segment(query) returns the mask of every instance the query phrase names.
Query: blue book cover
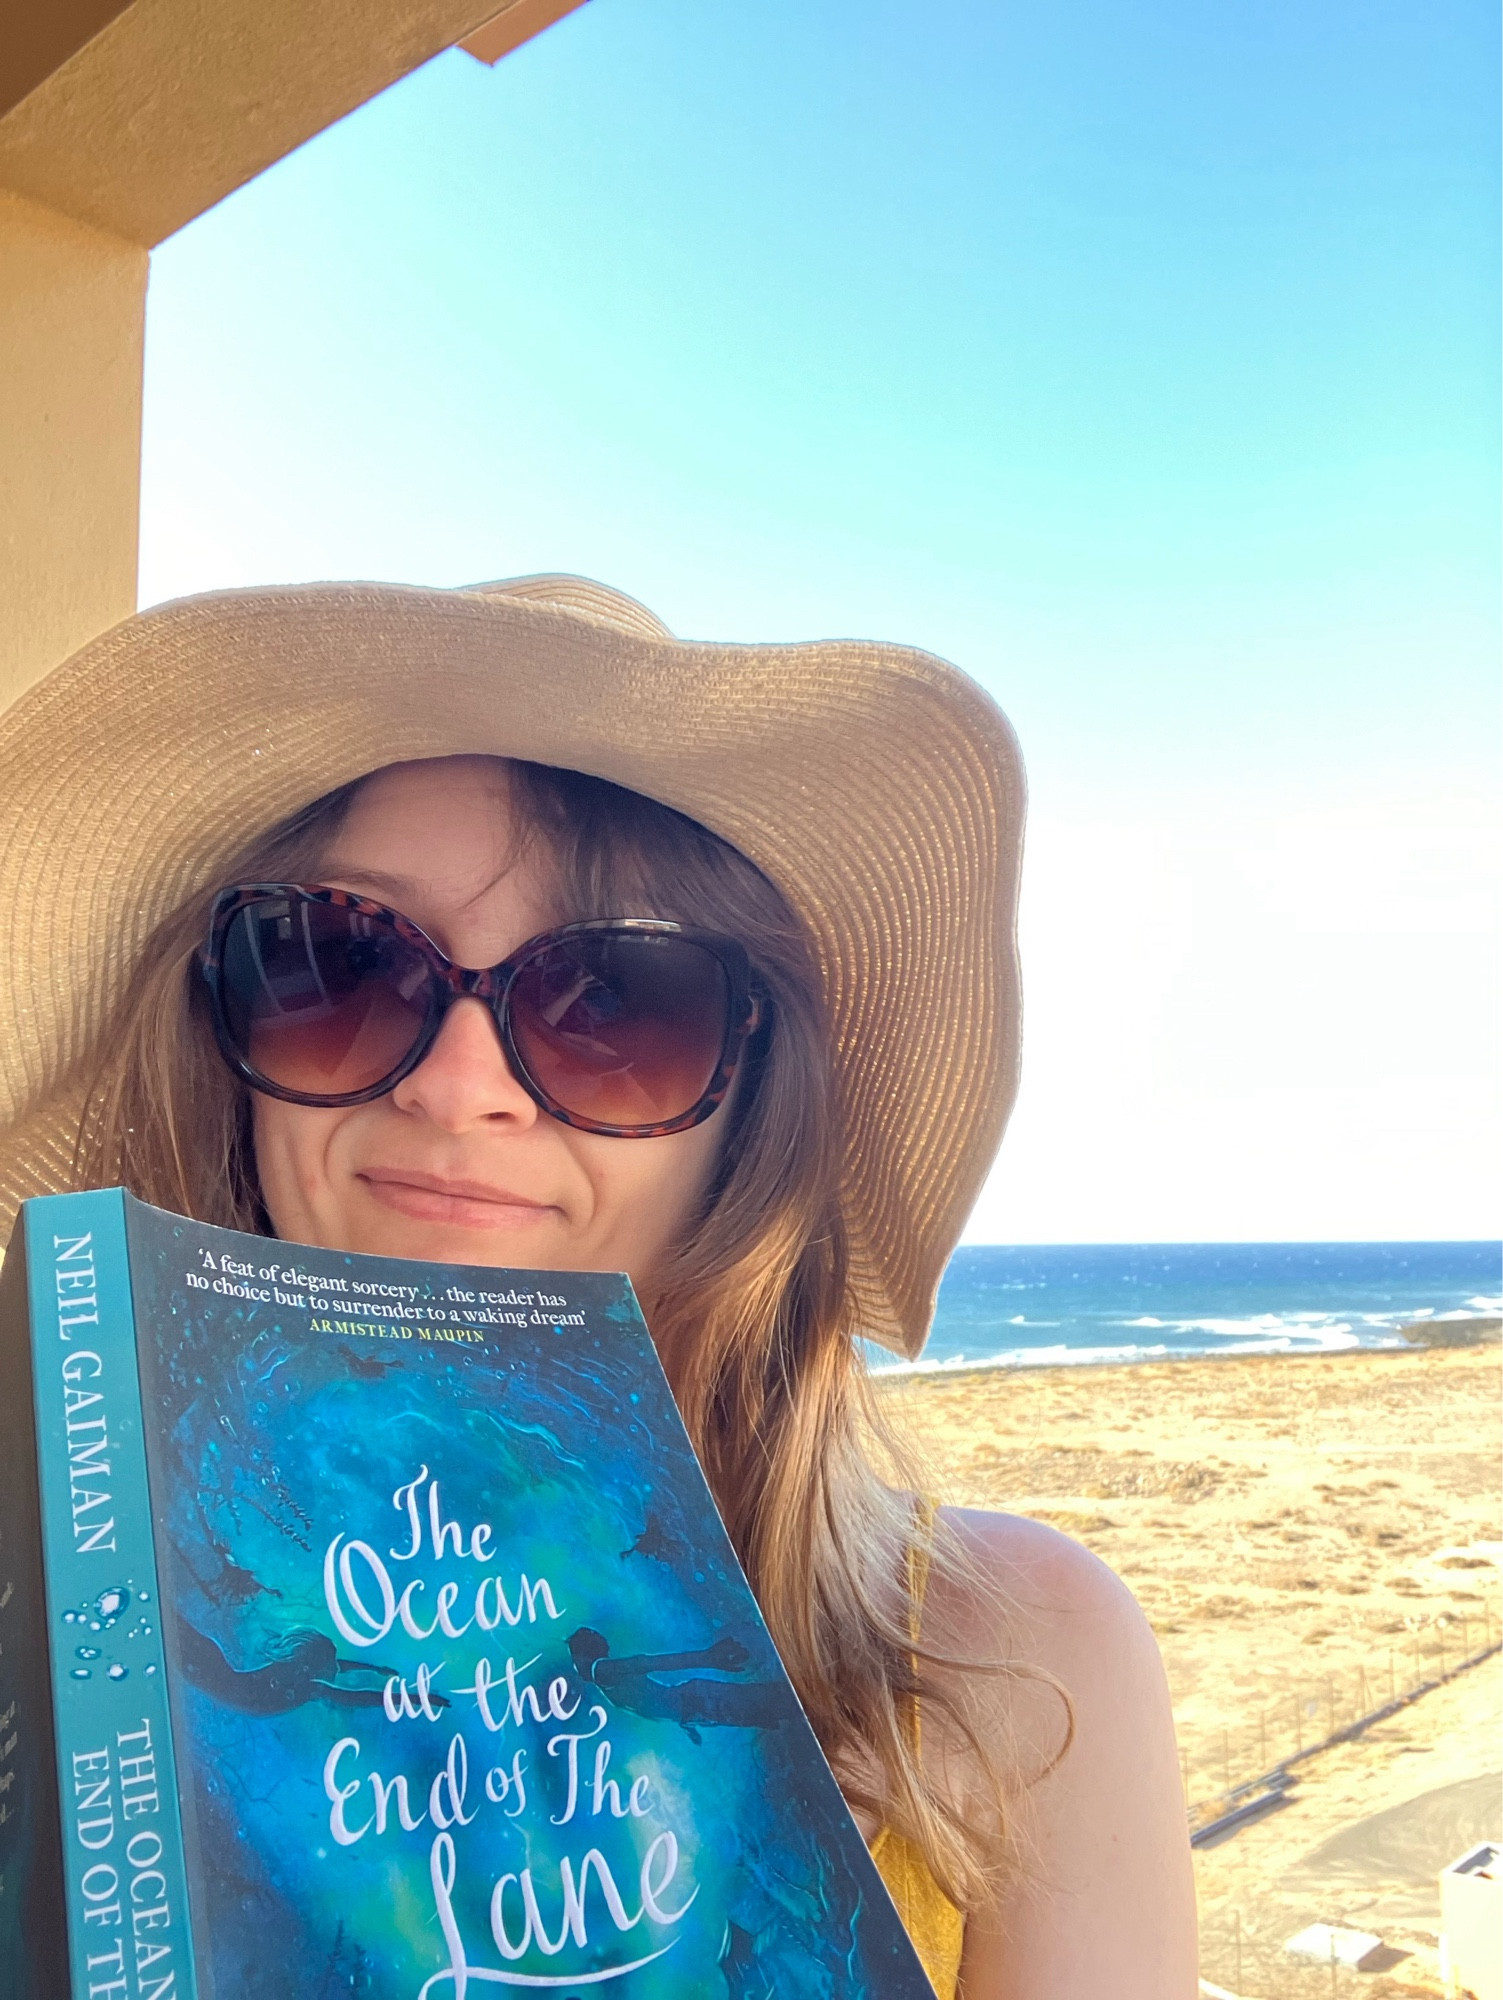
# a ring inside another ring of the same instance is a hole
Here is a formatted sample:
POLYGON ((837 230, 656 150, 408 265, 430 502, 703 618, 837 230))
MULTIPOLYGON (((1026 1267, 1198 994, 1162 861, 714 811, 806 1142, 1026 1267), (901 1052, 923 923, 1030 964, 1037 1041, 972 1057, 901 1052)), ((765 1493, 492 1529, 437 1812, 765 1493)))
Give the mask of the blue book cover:
POLYGON ((0 1981, 8 1993, 134 2000, 473 2000, 494 1989, 623 1995, 920 1999, 931 1991, 793 1692, 717 1514, 625 1277, 439 1266, 315 1250, 190 1223, 111 1191, 28 1202, 5 1277, 0 1645, 0 1825, 0 1981))

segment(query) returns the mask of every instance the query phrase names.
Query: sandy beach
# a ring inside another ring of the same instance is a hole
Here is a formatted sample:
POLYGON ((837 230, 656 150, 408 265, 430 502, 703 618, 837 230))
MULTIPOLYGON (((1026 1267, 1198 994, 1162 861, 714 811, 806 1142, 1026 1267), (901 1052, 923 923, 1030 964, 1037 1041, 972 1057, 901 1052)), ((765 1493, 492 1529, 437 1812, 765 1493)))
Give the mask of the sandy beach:
POLYGON ((1311 1922, 1351 1925, 1383 1937, 1386 1965, 1371 1973, 1336 1973, 1334 1990, 1375 1996, 1438 1992, 1436 1871, 1477 1839, 1500 1836, 1499 1656, 1461 1666, 1499 1643, 1499 1353, 1495 1338, 1482 1346, 898 1377, 880 1388, 885 1411, 918 1452, 945 1501, 1021 1512, 1054 1524, 1102 1555, 1132 1586, 1160 1638, 1173 1695, 1193 1821, 1203 1826, 1228 1808, 1223 1795, 1421 1685, 1439 1682, 1350 1740, 1301 1758, 1284 1805, 1197 1852, 1205 1978, 1254 2000, 1333 1993, 1331 1969, 1291 1959, 1283 1941, 1311 1922))

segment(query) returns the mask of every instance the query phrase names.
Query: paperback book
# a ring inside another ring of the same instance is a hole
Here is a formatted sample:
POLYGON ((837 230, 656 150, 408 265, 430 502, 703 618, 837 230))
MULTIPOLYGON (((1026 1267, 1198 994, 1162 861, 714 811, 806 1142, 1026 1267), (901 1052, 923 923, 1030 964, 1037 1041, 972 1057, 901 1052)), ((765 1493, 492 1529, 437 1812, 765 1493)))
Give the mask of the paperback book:
POLYGON ((0 1991, 19 2000, 469 2000, 496 1989, 621 1996, 925 2000, 931 1990, 788 1681, 712 1502, 626 1278, 432 1265, 315 1250, 193 1223, 110 1189, 26 1203, 0 1282, 0 1991))

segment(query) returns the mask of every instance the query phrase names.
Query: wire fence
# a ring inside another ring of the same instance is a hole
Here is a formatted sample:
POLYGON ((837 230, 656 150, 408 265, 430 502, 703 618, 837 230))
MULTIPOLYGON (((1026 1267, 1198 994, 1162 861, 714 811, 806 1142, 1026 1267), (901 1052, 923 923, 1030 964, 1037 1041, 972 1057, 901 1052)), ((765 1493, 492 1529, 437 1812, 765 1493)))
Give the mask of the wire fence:
POLYGON ((1307 1956, 1295 1957, 1286 1949, 1287 1920, 1260 1923, 1258 1912, 1247 1916, 1235 1911, 1202 1931, 1200 2000, 1360 2000, 1419 2000, 1419 1996, 1446 1996, 1460 2000, 1461 1990, 1442 1981, 1437 1954, 1429 1953, 1423 1963, 1407 1949, 1380 1949, 1354 1966, 1340 1956, 1339 1932, 1332 1936, 1325 1952, 1316 1941, 1307 1956))
MULTIPOLYGON (((1358 1968, 1342 1962, 1334 1945, 1326 1958, 1316 1954, 1299 1961, 1290 1957, 1280 1943, 1260 1936, 1255 1926, 1245 1925, 1238 1919, 1216 1957, 1214 1974, 1202 1973, 1199 1985, 1201 2000, 1356 2000, 1360 1994, 1364 2000, 1387 2000, 1388 1996, 1444 1995, 1455 1991, 1441 1983, 1439 1977, 1405 1964, 1406 1954, 1392 1953, 1394 1981, 1391 1985, 1369 1965, 1358 1968)), ((1203 1947, 1202 1967, 1209 1962, 1203 1947)))
MULTIPOLYGON (((1236 1837, 1243 1827, 1277 1810, 1309 1761, 1363 1733, 1502 1651, 1503 1630, 1486 1603, 1478 1611, 1402 1635, 1403 1642, 1350 1668, 1306 1680, 1202 1742, 1200 1755, 1181 1760, 1193 1846, 1206 1849, 1236 1837)), ((1286 1949, 1291 1923, 1288 1905, 1277 1899, 1267 1907, 1224 1908, 1201 1923, 1201 2000, 1354 2000, 1355 1995, 1446 1993, 1436 1970, 1419 1962, 1408 1949, 1381 1950, 1360 1968, 1342 1963, 1332 1942, 1328 1959, 1294 1958, 1286 1949), (1372 1976, 1392 1969, 1394 1985, 1372 1976)), ((1341 1925, 1341 1910, 1317 1912, 1319 1922, 1341 1925)))
POLYGON ((1285 1692, 1202 1739, 1195 1756, 1182 1748, 1181 1769, 1194 1846, 1211 1845, 1277 1804, 1306 1761, 1362 1733, 1500 1650, 1500 1631, 1489 1605, 1407 1634, 1390 1648, 1352 1667, 1297 1682, 1285 1692))

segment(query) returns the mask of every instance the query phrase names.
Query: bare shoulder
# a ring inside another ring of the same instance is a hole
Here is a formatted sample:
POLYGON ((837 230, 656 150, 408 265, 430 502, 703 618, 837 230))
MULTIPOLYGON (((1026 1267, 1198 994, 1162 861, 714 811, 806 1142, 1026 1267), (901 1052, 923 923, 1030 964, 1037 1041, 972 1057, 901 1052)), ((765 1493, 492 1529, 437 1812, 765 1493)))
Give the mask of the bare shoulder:
POLYGON ((1044 1524, 1005 1514, 945 1510, 941 1526, 958 1546, 959 1562, 938 1565, 924 1629, 935 1651, 1005 1670, 952 1670, 951 1692, 1016 1786, 1008 1814, 1019 1840, 1019 1871, 995 1907, 968 1922, 963 1991, 970 2000, 1005 1994, 1076 2000, 1109 1989, 1122 2000, 1175 2000, 1195 1993, 1194 1899, 1186 1823, 1166 1677, 1151 1625, 1122 1579, 1082 1545, 1044 1524))
POLYGON ((942 1648, 961 1658, 1003 1660, 1024 1673, 1015 1687, 1014 1720, 1042 1750, 1039 1734, 1059 1736, 1060 1701, 1026 1696, 1030 1675, 1041 1690, 1056 1682, 1073 1704, 1145 1699, 1160 1707, 1164 1698, 1162 1664, 1151 1626, 1130 1590, 1111 1568, 1080 1543, 1048 1525, 1016 1515, 945 1508, 940 1524, 958 1543, 964 1562, 941 1586, 933 1611, 942 1648))
POLYGON ((1002 1594, 1015 1599, 1045 1623, 1100 1618, 1141 1621, 1143 1617, 1132 1596, 1115 1572, 1082 1544, 1047 1524, 1013 1514, 946 1507, 940 1514, 941 1525, 958 1539, 977 1571, 1002 1594))

